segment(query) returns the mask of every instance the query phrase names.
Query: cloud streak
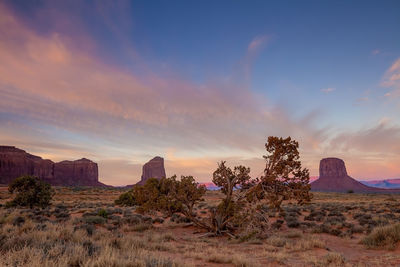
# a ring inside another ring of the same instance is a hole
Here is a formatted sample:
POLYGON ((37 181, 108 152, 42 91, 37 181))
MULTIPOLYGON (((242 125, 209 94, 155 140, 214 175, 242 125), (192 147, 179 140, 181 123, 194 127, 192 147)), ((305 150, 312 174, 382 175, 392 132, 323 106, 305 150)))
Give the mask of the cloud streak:
POLYGON ((329 87, 330 88, 325 88, 321 89, 321 92, 328 94, 336 90, 335 88, 329 87))
POLYGON ((392 89, 389 92, 385 93, 384 97, 396 98, 400 97, 400 58, 397 58, 386 72, 384 76, 382 81, 381 86, 392 89))

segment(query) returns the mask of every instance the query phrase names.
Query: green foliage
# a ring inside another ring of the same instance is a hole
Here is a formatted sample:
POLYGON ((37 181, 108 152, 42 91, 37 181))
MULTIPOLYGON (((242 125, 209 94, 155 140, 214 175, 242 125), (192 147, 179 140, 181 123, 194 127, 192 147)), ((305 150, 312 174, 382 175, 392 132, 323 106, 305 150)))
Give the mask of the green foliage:
POLYGON ((49 206, 54 192, 49 184, 44 182, 37 178, 32 176, 21 176, 10 183, 8 189, 10 193, 16 192, 15 198, 11 201, 6 203, 8 207, 19 206, 28 207, 32 208, 35 206, 43 208, 49 206))
POLYGON ((162 212, 170 216, 175 213, 179 212, 190 218, 192 217, 193 209, 194 205, 201 200, 206 190, 206 188, 197 184, 192 176, 182 176, 181 180, 177 180, 175 175, 169 178, 164 178, 160 180, 152 178, 153 179, 148 179, 144 185, 136 185, 128 192, 120 196, 116 203, 133 203, 138 206, 136 210, 141 213, 145 213, 153 210, 162 212), (119 201, 122 199, 129 200, 127 201, 119 201))
POLYGON ((105 224, 107 222, 106 218, 99 216, 85 216, 87 217, 83 217, 82 220, 87 224, 105 224))
POLYGON ((115 200, 115 204, 117 205, 124 206, 134 206, 136 203, 133 197, 132 190, 129 191, 124 193, 120 195, 118 199, 115 200))
POLYGON ((105 209, 100 209, 97 214, 99 216, 104 218, 108 218, 109 214, 108 213, 105 209))

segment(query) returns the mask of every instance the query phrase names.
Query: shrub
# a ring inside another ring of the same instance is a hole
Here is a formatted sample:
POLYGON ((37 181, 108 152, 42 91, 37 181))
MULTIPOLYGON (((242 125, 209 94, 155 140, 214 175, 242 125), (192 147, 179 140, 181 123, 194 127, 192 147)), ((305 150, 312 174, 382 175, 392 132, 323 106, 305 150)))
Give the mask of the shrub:
POLYGON ((16 196, 13 200, 7 203, 7 207, 18 206, 28 207, 32 208, 36 206, 43 208, 49 206, 54 192, 49 184, 42 181, 39 178, 31 176, 21 176, 10 183, 8 189, 10 193, 16 192, 16 196))
POLYGON ((118 199, 114 201, 116 205, 125 206, 132 206, 136 205, 136 203, 132 193, 132 190, 129 191, 124 193, 120 195, 118 199))
POLYGON ((85 216, 87 217, 83 217, 84 222, 88 224, 102 224, 106 223, 107 220, 103 217, 99 216, 85 216))
POLYGON ((152 225, 147 223, 141 223, 132 227, 132 230, 138 232, 143 232, 152 228, 152 225))
POLYGON ((104 218, 108 218, 109 214, 108 213, 105 209, 100 209, 97 213, 97 215, 104 218))
POLYGON ((375 248, 384 247, 390 249, 394 249, 397 244, 400 240, 400 223, 396 223, 398 224, 388 226, 378 227, 373 230, 369 235, 362 240, 362 243, 369 248, 375 248))
POLYGON ((285 238, 278 236, 270 236, 272 237, 268 238, 267 243, 275 247, 284 247, 286 245, 287 241, 285 238))
POLYGON ((23 217, 19 216, 15 217, 12 221, 12 224, 15 226, 21 226, 24 222, 25 224, 25 219, 23 217))
POLYGON ((290 217, 290 219, 286 221, 287 226, 290 228, 296 228, 300 226, 300 224, 298 220, 296 219, 298 218, 290 217))
POLYGON ((182 214, 189 220, 201 227, 202 223, 196 219, 194 211, 194 206, 203 199, 202 198, 206 191, 205 186, 199 186, 192 176, 181 176, 180 180, 176 180, 176 175, 169 178, 164 178, 160 180, 152 178, 153 179, 148 179, 144 185, 135 185, 130 192, 135 204, 139 207, 135 210, 141 213, 145 213, 151 211, 159 211, 164 213, 169 216, 171 216, 176 213, 182 214))

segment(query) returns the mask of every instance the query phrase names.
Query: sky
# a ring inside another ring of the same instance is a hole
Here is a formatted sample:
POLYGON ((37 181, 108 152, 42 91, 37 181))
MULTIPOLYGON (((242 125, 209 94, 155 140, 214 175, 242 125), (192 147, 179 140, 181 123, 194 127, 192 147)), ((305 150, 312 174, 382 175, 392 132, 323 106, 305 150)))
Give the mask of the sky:
POLYGON ((193 175, 199 183, 210 181, 219 161, 226 160, 229 166, 241 164, 250 167, 252 176, 259 176, 264 168, 265 142, 269 136, 290 136, 299 142, 302 165, 309 168, 312 176, 317 176, 320 158, 337 157, 344 159, 350 176, 362 180, 400 177, 400 1, 136 1, 46 1, 0 0, 0 144, 13 145, 30 153, 55 161, 89 158, 99 163, 99 181, 112 185, 132 184, 140 180, 142 165, 156 155, 164 157, 167 175, 193 175))

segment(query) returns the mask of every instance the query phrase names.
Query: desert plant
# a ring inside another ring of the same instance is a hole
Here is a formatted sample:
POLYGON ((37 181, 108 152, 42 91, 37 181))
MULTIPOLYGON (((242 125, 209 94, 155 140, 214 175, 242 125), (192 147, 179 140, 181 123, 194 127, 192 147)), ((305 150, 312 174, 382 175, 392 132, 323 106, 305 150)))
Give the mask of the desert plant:
POLYGON ((400 242, 400 223, 381 227, 377 227, 367 236, 362 240, 362 243, 369 248, 375 248, 384 247, 390 249, 394 249, 396 245, 400 242))
POLYGON ((225 165, 225 161, 223 161, 218 164, 218 168, 213 174, 213 183, 221 188, 221 191, 225 196, 216 208, 211 209, 211 227, 214 232, 218 234, 225 230, 234 228, 234 224, 238 225, 242 224, 247 217, 247 215, 242 213, 247 211, 244 195, 239 193, 243 192, 254 185, 249 173, 250 173, 250 169, 243 166, 237 166, 233 168, 233 170, 225 165), (233 193, 235 189, 241 191, 236 194, 233 193))
POLYGON ((200 186, 197 184, 192 176, 181 176, 180 180, 176 180, 176 175, 169 178, 164 178, 160 180, 152 178, 153 179, 148 179, 144 185, 135 185, 129 193, 137 206, 136 212, 145 213, 151 211, 159 211, 164 213, 169 217, 176 213, 180 213, 194 223, 200 226, 205 227, 201 221, 197 220, 194 214, 194 206, 203 199, 202 198, 206 191, 205 186, 200 186))
POLYGON ((8 189, 10 193, 17 192, 15 197, 11 202, 7 202, 7 206, 21 206, 33 208, 35 206, 43 208, 49 206, 54 192, 49 184, 42 181, 39 178, 31 176, 21 176, 10 183, 8 189))
MULTIPOLYGON (((281 205, 284 200, 295 199, 300 204, 308 203, 311 199, 308 169, 302 169, 298 149, 298 143, 289 137, 285 139, 271 136, 265 145, 268 155, 264 156, 266 160, 266 166, 263 177, 256 179, 252 179, 249 175, 250 169, 243 166, 237 166, 233 170, 225 166, 225 162, 221 162, 213 175, 213 183, 220 187, 225 196, 216 209, 211 212, 212 230, 217 233, 228 230, 234 230, 239 228, 258 227, 263 230, 267 227, 268 221, 266 217, 263 213, 261 202, 266 202, 270 207, 281 210, 281 205)), ((293 220, 292 226, 297 227, 297 222, 293 220)), ((251 232, 256 229, 250 229, 251 232)))
POLYGON ((266 167, 263 175, 255 187, 248 191, 248 197, 251 198, 266 199, 270 206, 277 209, 281 209, 281 205, 284 200, 293 199, 297 200, 298 204, 303 204, 309 202, 313 196, 310 192, 309 175, 309 170, 305 168, 302 170, 298 149, 299 145, 297 141, 291 139, 291 137, 281 138, 270 136, 267 143, 265 145, 268 154, 263 156, 266 161, 266 167))
POLYGON ((107 219, 109 217, 109 213, 104 209, 100 209, 99 211, 98 209, 97 215, 99 216, 107 219))
POLYGON ((124 206, 133 206, 135 205, 135 201, 133 197, 132 190, 128 190, 130 191, 124 193, 120 195, 118 199, 115 200, 115 204, 117 205, 124 206))
POLYGON ((82 219, 84 223, 89 224, 105 224, 107 222, 106 218, 99 216, 85 216, 87 217, 83 217, 83 219, 82 219))

